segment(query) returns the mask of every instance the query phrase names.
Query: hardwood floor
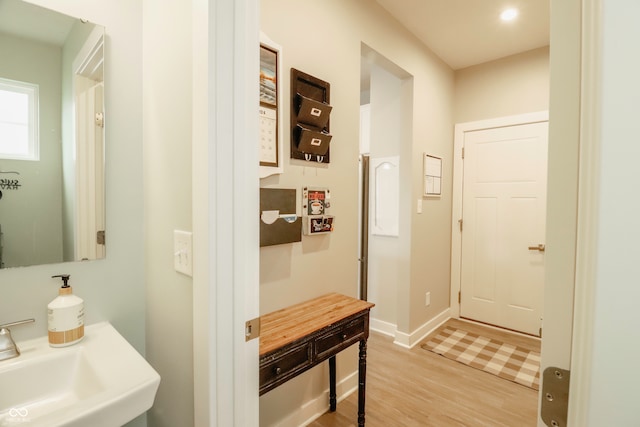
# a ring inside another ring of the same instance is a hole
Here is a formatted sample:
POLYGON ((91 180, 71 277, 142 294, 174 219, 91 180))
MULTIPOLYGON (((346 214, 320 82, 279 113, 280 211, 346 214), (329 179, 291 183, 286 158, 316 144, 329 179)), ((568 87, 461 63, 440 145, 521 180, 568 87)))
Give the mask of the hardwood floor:
MULTIPOLYGON (((536 426, 538 393, 531 389, 464 365, 423 349, 418 345, 409 350, 393 344, 393 339, 371 331, 368 343, 366 405, 366 426, 404 426, 463 427, 502 426, 507 427, 536 426)), ((337 412, 325 414, 312 423, 311 427, 344 427, 357 425, 357 393, 352 393, 348 398, 338 403, 337 412)), ((446 324, 457 326, 517 345, 540 351, 540 341, 467 322, 451 319, 446 324)))

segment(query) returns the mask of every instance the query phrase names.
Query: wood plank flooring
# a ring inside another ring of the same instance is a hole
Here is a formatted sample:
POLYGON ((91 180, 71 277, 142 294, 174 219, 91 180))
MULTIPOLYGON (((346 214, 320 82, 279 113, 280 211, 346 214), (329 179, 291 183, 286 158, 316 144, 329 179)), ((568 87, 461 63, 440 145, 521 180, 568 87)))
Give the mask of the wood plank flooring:
MULTIPOLYGON (((464 365, 423 349, 418 345, 409 350, 393 344, 393 339, 371 331, 368 343, 366 405, 366 425, 370 427, 380 426, 473 427, 521 427, 536 426, 538 393, 534 390, 464 365)), ((310 427, 348 427, 357 425, 357 393, 352 393, 348 398, 338 403, 337 412, 325 414, 312 423, 310 427)), ((510 333, 451 318, 445 325, 459 327, 516 345, 540 351, 539 340, 510 333)))

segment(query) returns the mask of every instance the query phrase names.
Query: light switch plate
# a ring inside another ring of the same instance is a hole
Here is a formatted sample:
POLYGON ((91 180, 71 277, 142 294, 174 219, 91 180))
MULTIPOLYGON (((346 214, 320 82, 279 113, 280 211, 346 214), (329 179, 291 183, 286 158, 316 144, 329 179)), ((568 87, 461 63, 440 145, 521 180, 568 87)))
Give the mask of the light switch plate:
POLYGON ((192 232, 181 231, 179 230, 174 230, 174 267, 176 271, 192 277, 193 273, 192 260, 192 232))
POLYGON ((417 199, 417 203, 416 208, 417 214, 421 214, 422 213, 423 205, 423 200, 421 199, 417 199))

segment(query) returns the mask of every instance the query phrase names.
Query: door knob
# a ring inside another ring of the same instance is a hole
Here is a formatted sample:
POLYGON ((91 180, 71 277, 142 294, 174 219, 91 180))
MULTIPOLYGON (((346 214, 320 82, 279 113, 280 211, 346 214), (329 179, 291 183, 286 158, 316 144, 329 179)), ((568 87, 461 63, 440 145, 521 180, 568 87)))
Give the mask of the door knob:
POLYGON ((543 244, 539 244, 536 246, 530 246, 529 245, 528 250, 536 250, 540 252, 544 252, 545 250, 545 245, 543 244))

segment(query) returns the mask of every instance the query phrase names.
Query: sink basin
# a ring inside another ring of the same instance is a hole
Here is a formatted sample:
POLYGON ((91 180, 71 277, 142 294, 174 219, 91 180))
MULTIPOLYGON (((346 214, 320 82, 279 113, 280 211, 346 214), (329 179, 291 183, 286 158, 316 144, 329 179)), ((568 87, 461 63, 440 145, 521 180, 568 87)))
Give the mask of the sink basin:
POLYGON ((160 382, 160 376, 135 349, 107 321, 85 327, 85 336, 81 342, 73 346, 62 348, 49 347, 47 336, 17 343, 21 353, 20 357, 0 362, 0 427, 27 425, 33 427, 53 427, 57 426, 80 427, 119 427, 151 408, 160 382))

